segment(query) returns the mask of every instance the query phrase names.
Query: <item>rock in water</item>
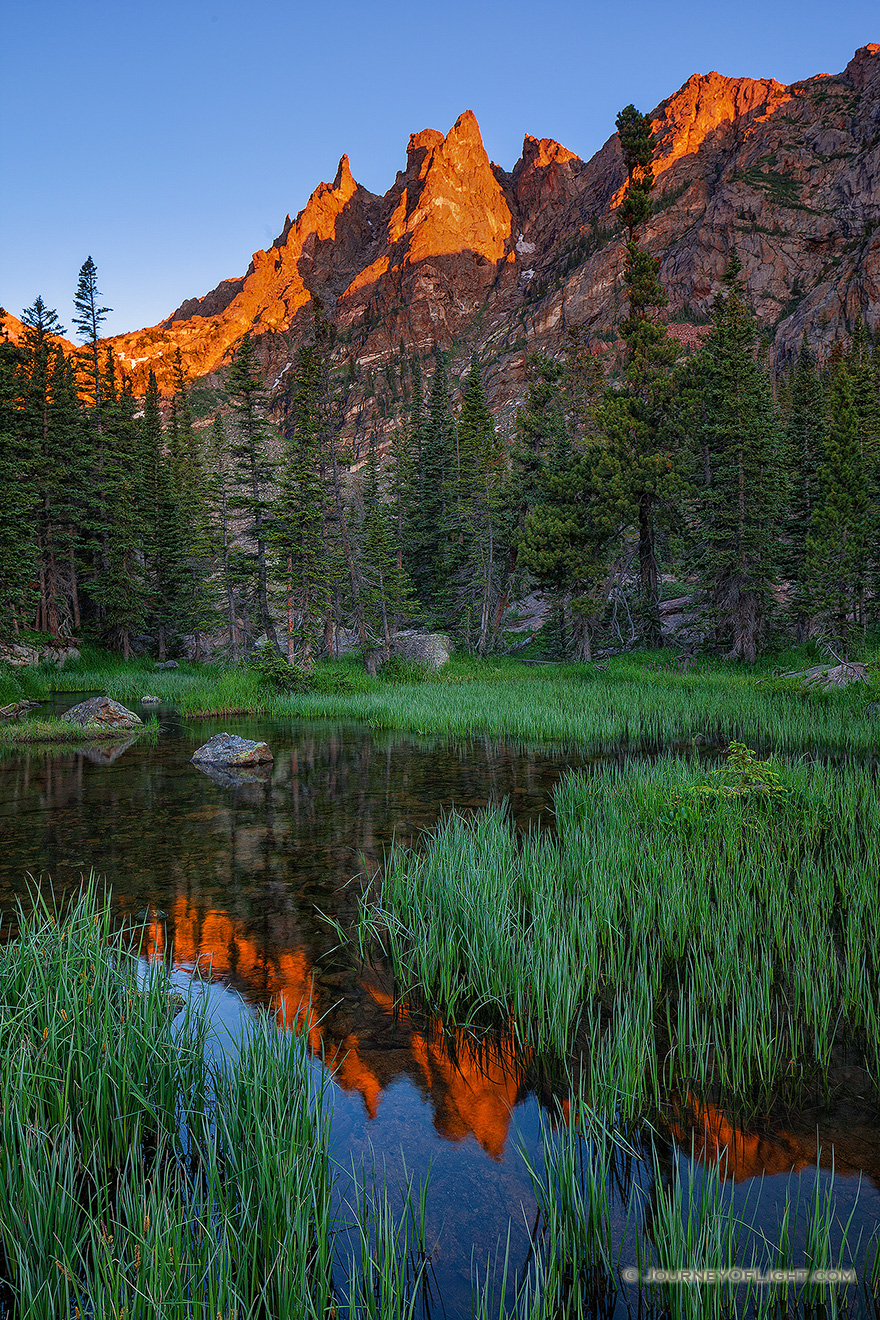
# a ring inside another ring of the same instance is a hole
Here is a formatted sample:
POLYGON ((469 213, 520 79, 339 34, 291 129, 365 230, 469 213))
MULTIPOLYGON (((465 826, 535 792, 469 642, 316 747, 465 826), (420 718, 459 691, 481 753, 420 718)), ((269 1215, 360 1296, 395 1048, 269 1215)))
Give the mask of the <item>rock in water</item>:
POLYGON ((138 715, 106 696, 91 698, 71 708, 60 717, 63 722, 67 722, 89 730, 115 731, 121 729, 132 729, 142 727, 142 721, 138 715))
POLYGON ((160 704, 160 699, 158 696, 151 694, 144 694, 141 699, 141 704, 148 705, 156 705, 160 704))
POLYGON ((235 766, 251 765, 273 761, 273 755, 267 744, 246 739, 224 732, 216 735, 194 753, 190 761, 199 764, 235 766))

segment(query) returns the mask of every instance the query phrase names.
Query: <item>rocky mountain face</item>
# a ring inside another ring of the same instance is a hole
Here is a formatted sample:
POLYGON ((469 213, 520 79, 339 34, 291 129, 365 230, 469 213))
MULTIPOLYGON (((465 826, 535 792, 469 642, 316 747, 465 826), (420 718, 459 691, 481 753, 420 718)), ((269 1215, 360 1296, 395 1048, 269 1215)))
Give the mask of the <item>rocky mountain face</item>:
MULTIPOLYGON (((615 212, 623 194, 624 168, 616 134, 586 163, 552 140, 525 137, 521 159, 510 174, 489 162, 474 115, 468 112, 447 133, 428 129, 410 138, 406 166, 383 197, 358 186, 344 156, 333 184, 321 184, 293 222, 288 218, 270 250, 256 252, 245 276, 224 281, 205 297, 187 300, 161 325, 110 339, 121 365, 142 389, 151 367, 167 389, 177 348, 192 379, 218 371, 246 330, 257 336, 270 384, 281 374, 310 326, 316 296, 338 328, 337 358, 349 377, 348 422, 354 433, 377 421, 376 384, 400 355, 451 347, 454 367, 464 369, 472 353, 479 353, 496 407, 509 412, 521 393, 526 353, 558 350, 569 327, 583 326, 598 349, 614 342, 621 306, 624 249, 615 212)), ((697 342, 728 259, 735 247, 757 313, 780 361, 793 354, 805 332, 821 354, 862 315, 872 330, 880 330, 880 45, 862 47, 839 76, 821 75, 787 86, 768 80, 696 75, 652 113, 657 139, 655 213, 640 237, 660 259, 671 330, 685 342, 697 342)))

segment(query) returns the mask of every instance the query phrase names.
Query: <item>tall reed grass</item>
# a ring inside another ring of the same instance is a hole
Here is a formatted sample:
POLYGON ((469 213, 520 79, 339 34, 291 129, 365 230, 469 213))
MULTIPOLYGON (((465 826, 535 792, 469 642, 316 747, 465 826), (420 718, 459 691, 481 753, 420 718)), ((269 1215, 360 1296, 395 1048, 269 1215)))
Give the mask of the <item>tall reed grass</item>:
POLYGON ((796 1094, 806 1082, 826 1083, 836 1063, 847 1059, 880 1079, 877 1003, 880 998, 880 813, 870 766, 797 763, 775 770, 751 757, 753 784, 744 788, 734 767, 713 778, 696 760, 670 757, 569 776, 555 790, 556 832, 517 837, 502 808, 491 808, 467 820, 452 813, 421 848, 394 850, 363 906, 357 936, 364 957, 377 940, 390 958, 403 992, 418 999, 434 1014, 487 1030, 510 1021, 522 1043, 564 1059, 578 1045, 593 1104, 607 1120, 638 1115, 670 1094, 717 1090, 740 1111, 766 1110, 779 1095, 796 1094), (778 774, 778 793, 762 781, 778 774))
POLYGON ((458 657, 422 682, 390 682, 368 677, 354 658, 323 662, 316 668, 316 691, 286 695, 247 667, 182 665, 177 671, 155 672, 149 659, 123 663, 108 653, 92 652, 50 678, 54 691, 106 690, 114 699, 133 701, 148 692, 177 705, 185 716, 224 714, 263 714, 277 719, 359 721, 374 727, 440 735, 490 734, 534 742, 547 740, 619 748, 631 745, 666 745, 672 742, 740 740, 782 751, 809 748, 870 753, 876 747, 876 724, 866 710, 876 692, 862 684, 827 692, 801 692, 795 684, 777 679, 768 664, 754 670, 706 660, 687 673, 678 672, 663 652, 614 657, 603 671, 587 665, 528 666, 510 660, 458 657))
POLYGON ((325 1083, 298 1034, 280 1032, 270 1017, 258 1018, 234 1062, 206 1051, 206 1017, 188 1003, 181 1011, 160 965, 141 975, 125 936, 112 932, 107 907, 93 881, 64 912, 36 896, 31 916, 21 915, 20 934, 0 951, 0 1231, 0 1313, 29 1318, 87 1316, 96 1320, 215 1317, 231 1320, 354 1317, 394 1320, 413 1314, 407 1257, 414 1245, 410 1202, 399 1219, 365 1181, 358 1219, 362 1240, 356 1250, 343 1251, 349 1222, 333 1204, 334 1171, 329 1154, 330 1111, 325 1083))

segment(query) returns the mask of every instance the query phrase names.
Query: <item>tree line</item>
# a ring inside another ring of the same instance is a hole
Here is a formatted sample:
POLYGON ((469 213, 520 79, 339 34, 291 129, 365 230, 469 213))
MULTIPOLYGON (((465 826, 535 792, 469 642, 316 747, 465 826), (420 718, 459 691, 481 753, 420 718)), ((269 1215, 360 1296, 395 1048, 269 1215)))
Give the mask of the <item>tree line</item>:
POLYGON ((341 370, 334 329, 315 300, 312 330, 274 393, 267 391, 257 345, 246 334, 224 378, 225 404, 206 425, 194 416, 192 388, 178 352, 172 397, 163 404, 153 374, 142 399, 99 338, 104 316, 91 257, 79 273, 74 324, 82 346, 70 357, 58 345, 59 318, 38 299, 23 312, 23 342, 0 344, 0 629, 35 628, 57 637, 87 634, 128 653, 145 636, 161 659, 185 637, 197 656, 205 636, 222 629, 230 655, 238 660, 258 635, 306 669, 345 640, 360 647, 371 669, 390 655, 394 631, 413 625, 445 629, 465 648, 483 654, 507 647, 508 607, 535 586, 546 594, 551 612, 542 636, 554 655, 590 660, 598 647, 662 644, 661 607, 664 590, 691 596, 694 634, 716 651, 751 662, 767 644, 822 633, 841 640, 880 623, 880 353, 861 321, 821 364, 804 341, 797 360, 780 373, 771 370, 733 253, 700 351, 686 353, 667 330, 658 261, 638 241, 651 212, 653 140, 649 118, 628 105, 616 119, 628 180, 620 211, 626 248, 621 370, 612 371, 585 331, 573 330, 559 359, 534 355, 512 438, 502 440, 488 404, 478 361, 456 386, 439 348, 428 362, 400 352, 393 369, 398 417, 390 439, 357 459, 343 439, 345 400, 356 372, 341 370))

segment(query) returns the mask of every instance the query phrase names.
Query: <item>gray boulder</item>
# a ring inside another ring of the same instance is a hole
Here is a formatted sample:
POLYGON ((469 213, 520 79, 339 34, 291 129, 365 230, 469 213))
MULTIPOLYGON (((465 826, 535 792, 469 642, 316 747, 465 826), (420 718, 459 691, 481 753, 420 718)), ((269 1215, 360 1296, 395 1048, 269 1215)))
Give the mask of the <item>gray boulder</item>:
POLYGON ((157 671, 176 670, 179 666, 178 662, 174 660, 168 660, 164 662, 157 662, 154 666, 154 670, 157 671))
POLYGON ((133 729, 142 727, 142 721, 139 716, 105 695, 90 699, 71 708, 60 717, 62 721, 93 731, 113 732, 123 729, 133 729))
POLYGON ((273 754, 266 743, 253 741, 224 732, 216 735, 194 753, 190 761, 198 765, 203 764, 233 766, 245 766, 269 762, 273 761, 273 754))
POLYGON ((408 660, 426 664, 438 669, 447 663, 453 650, 453 643, 447 635, 439 633, 424 633, 413 630, 396 632, 392 638, 392 654, 408 660))
POLYGON ((141 704, 146 705, 156 705, 160 704, 160 698, 152 694, 146 694, 141 697, 141 704))

